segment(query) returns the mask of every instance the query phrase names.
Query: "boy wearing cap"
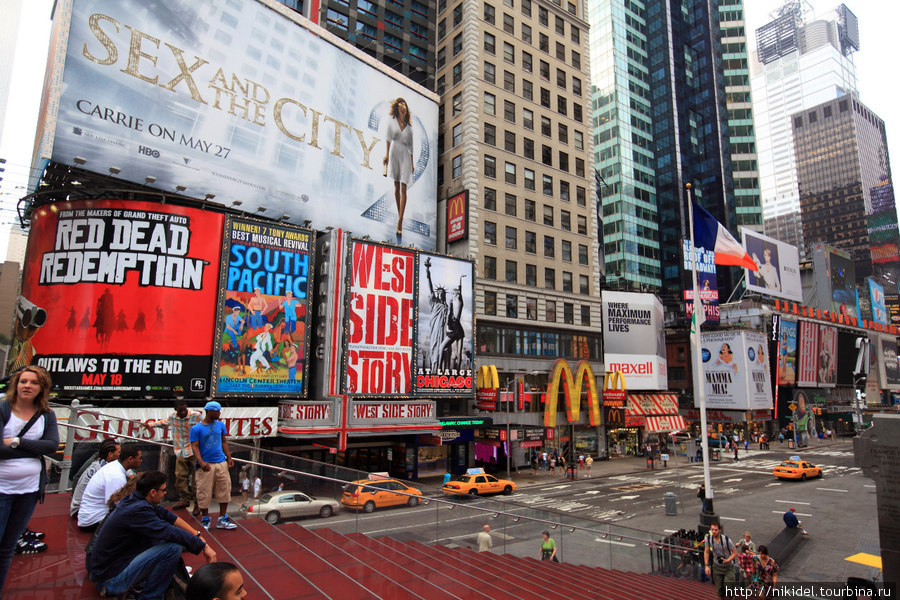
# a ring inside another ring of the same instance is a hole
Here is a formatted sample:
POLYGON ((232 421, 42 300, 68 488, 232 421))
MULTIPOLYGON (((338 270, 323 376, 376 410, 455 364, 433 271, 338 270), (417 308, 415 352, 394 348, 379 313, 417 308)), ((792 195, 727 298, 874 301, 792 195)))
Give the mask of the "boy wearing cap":
POLYGON ((791 507, 783 516, 783 520, 787 528, 799 528, 803 535, 810 535, 801 527, 801 521, 796 517, 795 512, 795 508, 791 507))
POLYGON ((221 512, 217 522, 217 529, 234 529, 238 526, 227 516, 227 509, 231 496, 231 484, 228 469, 234 465, 226 439, 227 431, 220 419, 221 405, 215 401, 210 401, 205 406, 205 415, 202 421, 193 426, 190 431, 190 440, 193 453, 197 459, 196 486, 197 504, 201 510, 203 527, 208 530, 211 523, 208 510, 213 496, 219 504, 221 512))

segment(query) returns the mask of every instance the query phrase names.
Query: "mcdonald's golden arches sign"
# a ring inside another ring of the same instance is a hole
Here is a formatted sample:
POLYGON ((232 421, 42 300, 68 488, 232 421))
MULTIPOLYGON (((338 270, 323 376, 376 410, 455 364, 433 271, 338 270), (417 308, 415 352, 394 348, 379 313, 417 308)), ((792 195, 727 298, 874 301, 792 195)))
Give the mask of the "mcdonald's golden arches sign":
POLYGON ((626 387, 624 374, 620 371, 607 373, 604 377, 603 396, 603 404, 604 424, 608 427, 625 427, 626 399, 626 387))
POLYGON ((467 239, 468 235, 468 206, 469 200, 468 189, 450 197, 447 200, 447 215, 446 240, 448 243, 457 241, 467 239))
POLYGON ((560 359, 555 363, 550 375, 550 383, 547 393, 544 418, 544 425, 548 427, 556 427, 557 404, 561 390, 563 392, 568 421, 573 423, 578 421, 580 416, 581 395, 583 386, 587 386, 589 417, 591 426, 600 426, 600 400, 597 390, 595 377, 588 361, 581 361, 578 365, 574 375, 567 361, 560 359))

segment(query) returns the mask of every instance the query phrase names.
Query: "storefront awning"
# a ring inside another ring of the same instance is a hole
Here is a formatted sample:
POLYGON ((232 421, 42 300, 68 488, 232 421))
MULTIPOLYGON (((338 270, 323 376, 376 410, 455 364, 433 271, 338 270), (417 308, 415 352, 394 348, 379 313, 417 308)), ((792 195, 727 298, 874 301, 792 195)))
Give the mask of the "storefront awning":
POLYGON ((659 416, 670 415, 678 415, 678 401, 677 394, 671 393, 664 393, 660 394, 628 394, 626 410, 626 416, 648 416, 655 415, 659 416))
POLYGON ((667 416, 646 417, 646 433, 667 433, 687 429, 686 423, 682 417, 678 415, 671 415, 667 416))

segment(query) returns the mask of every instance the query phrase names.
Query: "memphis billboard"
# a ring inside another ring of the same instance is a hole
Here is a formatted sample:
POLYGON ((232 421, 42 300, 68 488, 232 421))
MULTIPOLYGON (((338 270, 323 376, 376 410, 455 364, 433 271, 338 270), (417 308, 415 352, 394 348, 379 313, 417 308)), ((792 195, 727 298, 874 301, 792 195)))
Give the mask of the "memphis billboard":
POLYGON ((607 372, 623 372, 627 390, 659 390, 668 388, 663 308, 659 299, 651 294, 603 291, 602 298, 604 349, 604 364, 607 372))
MULTIPOLYGON (((769 365, 766 352, 768 342, 766 334, 755 332, 730 331, 726 332, 703 333, 701 346, 703 383, 706 396, 706 408, 711 409, 750 410, 772 409, 772 392, 769 365)), ((699 399, 695 396, 695 406, 699 407, 699 399)))
POLYGON ((59 33, 68 38, 52 65, 54 76, 42 110, 44 127, 36 164, 45 159, 107 175, 113 167, 119 178, 196 198, 208 198, 224 206, 239 204, 244 212, 271 214, 298 225, 308 220, 316 230, 332 225, 383 240, 401 236, 404 244, 432 250, 436 244, 437 96, 370 58, 279 3, 268 0, 175 0, 149 3, 138 0, 60 0, 56 16, 69 22, 59 33))
POLYGON ((753 259, 759 270, 755 272, 745 268, 747 286, 748 290, 796 302, 803 302, 803 293, 800 274, 798 249, 793 246, 742 227, 741 231, 744 248, 753 259))
MULTIPOLYGON (((207 397, 216 324, 215 311, 224 215, 208 211, 148 202, 97 199, 53 204, 33 211, 20 300, 23 315, 46 315, 41 327, 28 327, 28 319, 20 320, 11 354, 13 366, 35 363, 47 369, 60 392, 67 395, 172 397, 176 395, 207 397)), ((31 323, 38 326, 41 319, 31 319, 31 323)))

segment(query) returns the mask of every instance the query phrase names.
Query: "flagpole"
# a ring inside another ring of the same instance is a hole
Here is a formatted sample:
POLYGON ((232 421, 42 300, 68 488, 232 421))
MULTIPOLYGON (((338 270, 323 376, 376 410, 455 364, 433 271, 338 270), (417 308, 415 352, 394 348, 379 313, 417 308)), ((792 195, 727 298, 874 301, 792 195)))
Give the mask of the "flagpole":
POLYGON ((713 502, 714 495, 711 480, 709 464, 706 401, 705 387, 702 375, 701 324, 702 320, 697 314, 698 309, 705 310, 699 297, 697 261, 697 254, 694 242, 693 202, 691 184, 687 183, 689 225, 693 298, 693 321, 696 325, 691 328, 691 342, 694 350, 693 367, 695 397, 699 399, 699 408, 701 424, 701 443, 704 481, 706 498, 705 511, 701 513, 700 532, 705 534, 715 517, 713 502))

